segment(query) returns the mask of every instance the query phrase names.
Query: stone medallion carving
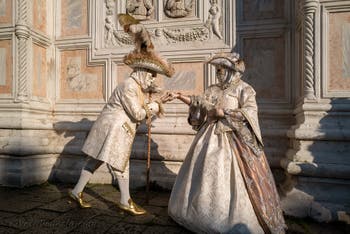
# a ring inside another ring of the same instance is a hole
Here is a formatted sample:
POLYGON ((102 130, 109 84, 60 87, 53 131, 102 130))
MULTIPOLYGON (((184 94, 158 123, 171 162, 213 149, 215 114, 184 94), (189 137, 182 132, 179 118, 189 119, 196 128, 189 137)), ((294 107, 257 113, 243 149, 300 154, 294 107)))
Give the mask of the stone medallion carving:
POLYGON ((133 16, 137 19, 141 20, 150 19, 151 16, 154 10, 154 8, 153 4, 151 0, 128 0, 127 3, 126 12, 133 16))
POLYGON ((164 11, 167 16, 171 18, 178 18, 185 17, 191 14, 194 2, 193 0, 167 0, 165 5, 164 7, 164 11))

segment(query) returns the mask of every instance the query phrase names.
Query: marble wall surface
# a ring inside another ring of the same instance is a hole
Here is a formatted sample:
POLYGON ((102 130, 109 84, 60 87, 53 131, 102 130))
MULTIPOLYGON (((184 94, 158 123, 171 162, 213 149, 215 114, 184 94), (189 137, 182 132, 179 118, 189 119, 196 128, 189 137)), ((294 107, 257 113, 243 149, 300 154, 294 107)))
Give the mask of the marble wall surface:
POLYGON ((12 23, 12 19, 13 5, 14 1, 12 0, 0 0, 0 25, 10 24, 12 23))
POLYGON ((44 98, 46 98, 47 94, 48 74, 48 66, 46 57, 46 49, 37 45, 33 44, 33 75, 32 73, 33 85, 32 89, 33 91, 33 96, 44 98))
POLYGON ((329 75, 328 84, 328 91, 350 91, 350 16, 349 18, 350 12, 337 12, 335 13, 331 13, 329 17, 329 23, 328 56, 328 77, 329 75))
POLYGON ((242 1, 243 5, 243 17, 244 21, 266 20, 285 18, 285 10, 287 1, 283 0, 245 0, 247 1, 242 1))
POLYGON ((39 30, 44 33, 48 32, 47 31, 47 13, 48 15, 46 0, 34 0, 33 5, 35 6, 33 9, 33 28, 39 30))
POLYGON ((1 63, 0 64, 1 68, 0 79, 0 95, 9 94, 12 92, 13 74, 12 70, 13 66, 12 41, 10 40, 0 40, 0 59, 1 63))
POLYGON ((60 16, 61 22, 60 21, 61 32, 60 36, 65 37, 69 36, 88 35, 88 0, 61 0, 61 12, 60 16))
POLYGON ((252 84, 255 88, 259 99, 270 100, 279 100, 284 101, 288 98, 287 93, 288 85, 286 82, 285 72, 286 68, 286 61, 280 58, 285 58, 285 48, 286 44, 283 35, 275 38, 268 37, 264 38, 247 38, 243 40, 244 53, 247 63, 245 76, 248 83, 252 84))

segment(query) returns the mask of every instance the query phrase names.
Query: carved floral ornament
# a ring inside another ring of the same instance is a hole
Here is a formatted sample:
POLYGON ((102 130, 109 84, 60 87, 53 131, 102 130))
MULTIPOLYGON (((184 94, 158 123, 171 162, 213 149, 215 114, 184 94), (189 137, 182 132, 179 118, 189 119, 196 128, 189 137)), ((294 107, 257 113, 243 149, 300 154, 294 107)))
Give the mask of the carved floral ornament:
MULTIPOLYGON (((208 18, 203 25, 192 26, 178 28, 162 26, 154 29, 148 29, 154 42, 155 43, 161 45, 168 45, 176 43, 186 43, 199 41, 199 42, 211 40, 223 40, 222 31, 222 7, 220 3, 222 1, 214 0, 207 0, 210 5, 208 18)), ((104 39, 106 47, 124 46, 133 44, 133 40, 130 35, 121 30, 117 30, 116 23, 115 0, 105 0, 106 14, 104 25, 105 30, 104 39)), ((194 0, 167 0, 164 7, 164 12, 168 17, 175 18, 187 17, 192 12, 192 8, 194 4, 194 0)), ((153 13, 154 8, 151 0, 127 0, 126 11, 137 19, 148 20, 153 13)))

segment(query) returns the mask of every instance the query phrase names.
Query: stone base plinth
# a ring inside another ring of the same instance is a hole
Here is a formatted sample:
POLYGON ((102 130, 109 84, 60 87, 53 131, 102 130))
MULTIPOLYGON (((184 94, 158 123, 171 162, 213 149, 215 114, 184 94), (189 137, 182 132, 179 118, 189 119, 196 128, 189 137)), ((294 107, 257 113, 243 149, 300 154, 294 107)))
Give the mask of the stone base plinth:
POLYGON ((281 196, 282 207, 286 215, 303 218, 306 217, 310 217, 320 222, 339 221, 344 221, 350 224, 350 208, 348 204, 350 204, 350 181, 348 180, 319 178, 311 177, 299 177, 291 176, 285 186, 285 194, 281 196))
POLYGON ((57 157, 54 155, 39 155, 33 156, 17 157, 2 155, 0 155, 0 186, 21 187, 34 185, 43 183, 47 181, 50 176, 52 169, 57 157))

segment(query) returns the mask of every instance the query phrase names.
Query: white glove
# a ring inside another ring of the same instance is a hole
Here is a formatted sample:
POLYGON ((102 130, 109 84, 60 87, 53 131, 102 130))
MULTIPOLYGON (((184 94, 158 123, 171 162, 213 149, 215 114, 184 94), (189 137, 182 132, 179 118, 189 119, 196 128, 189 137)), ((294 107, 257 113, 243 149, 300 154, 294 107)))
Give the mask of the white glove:
POLYGON ((152 102, 148 104, 147 104, 150 111, 152 115, 154 115, 158 113, 159 111, 159 104, 156 102, 152 102))

